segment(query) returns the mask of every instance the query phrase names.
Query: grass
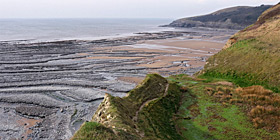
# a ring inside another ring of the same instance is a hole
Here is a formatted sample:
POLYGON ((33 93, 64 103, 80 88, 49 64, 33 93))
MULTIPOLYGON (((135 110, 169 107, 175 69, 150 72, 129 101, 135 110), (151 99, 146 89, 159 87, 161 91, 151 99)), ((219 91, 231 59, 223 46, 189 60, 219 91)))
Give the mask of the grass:
POLYGON ((250 39, 248 40, 243 40, 238 42, 231 47, 227 49, 223 50, 209 59, 203 74, 199 76, 200 78, 215 79, 225 79, 234 83, 242 87, 254 85, 261 85, 276 92, 280 92, 280 60, 279 62, 280 56, 280 51, 276 53, 274 49, 268 45, 259 41, 255 39, 250 39))
POLYGON ((108 132, 114 132, 112 139, 117 138, 121 140, 136 140, 143 139, 152 140, 157 139, 176 140, 180 140, 181 136, 177 132, 174 124, 173 117, 179 107, 180 98, 183 90, 177 85, 173 83, 169 84, 168 92, 165 96, 166 87, 168 84, 167 80, 159 75, 155 74, 149 74, 143 82, 134 89, 129 92, 127 96, 122 98, 118 97, 114 97, 108 94, 105 96, 104 101, 100 105, 98 109, 93 117, 92 122, 97 122, 102 125, 96 125, 107 129, 99 129, 99 127, 93 126, 88 128, 88 125, 92 124, 85 123, 81 128, 75 135, 74 137, 81 137, 85 135, 90 138, 95 139, 96 134, 105 135, 103 139, 111 139, 111 133, 108 132), (147 103, 141 111, 139 108, 145 103, 147 103), (139 112, 137 122, 135 119, 138 110, 139 112))
POLYGON ((278 131, 279 135, 280 133, 280 122, 278 118, 279 118, 280 113, 280 95, 276 94, 269 90, 262 88, 264 87, 258 86, 252 86, 250 87, 242 88, 238 88, 236 91, 236 97, 232 99, 230 99, 230 103, 231 102, 239 104, 242 104, 242 106, 246 107, 247 113, 253 122, 254 126, 257 128, 264 128, 270 131, 278 131))
POLYGON ((183 138, 177 133, 174 122, 173 117, 173 116, 177 111, 179 108, 179 104, 181 100, 182 92, 179 86, 173 83, 169 84, 169 89, 167 95, 160 98, 146 105, 140 113, 139 116, 138 125, 141 130, 145 133, 145 139, 149 139, 153 138, 162 139, 179 140, 183 138))
POLYGON ((88 122, 84 123, 79 131, 79 133, 77 133, 73 136, 72 140, 100 140, 102 139, 107 140, 118 140, 118 136, 117 138, 114 133, 111 129, 109 129, 98 123, 94 122, 88 122))
POLYGON ((234 85, 226 84, 222 82, 217 82, 225 79, 195 79, 183 74, 179 75, 168 77, 169 85, 168 91, 166 95, 161 91, 156 93, 155 86, 166 89, 161 86, 167 82, 157 75, 151 79, 147 79, 126 97, 122 98, 107 95, 94 116, 92 122, 88 122, 84 123, 79 131, 74 135, 73 139, 101 139, 112 140, 116 139, 121 140, 182 140, 186 139, 191 140, 244 140, 276 140, 280 138, 277 132, 279 128, 273 126, 280 124, 278 117, 279 116, 280 96, 259 86, 240 88, 234 85), (140 106, 138 101, 145 102, 151 99, 150 94, 157 94, 156 98, 145 105, 139 113, 137 121, 134 121, 135 105, 140 106), (137 97, 135 102, 131 102, 131 95, 137 97), (145 82, 153 83, 154 86, 148 86, 145 82), (146 97, 136 94, 145 94, 146 97))
POLYGON ((280 126, 280 95, 275 93, 280 93, 280 21, 279 23, 280 16, 277 12, 280 8, 280 4, 264 13, 261 17, 262 21, 234 35, 234 44, 228 48, 209 58, 202 75, 197 76, 201 79, 194 79, 184 75, 176 75, 168 78, 169 84, 168 94, 164 96, 167 80, 156 74, 148 75, 144 82, 139 85, 124 98, 114 97, 107 94, 94 116, 92 122, 84 123, 82 127, 75 135, 72 139, 105 139, 136 140, 140 139, 147 140, 178 140, 182 139, 197 140, 280 140, 280 126), (136 113, 143 104, 150 100, 139 113, 137 122, 134 118, 136 113), (217 81, 229 81, 235 84, 223 84, 217 81), (260 86, 251 86, 253 85, 262 85, 260 86), (244 88, 236 88, 239 86, 244 88))
MULTIPOLYGON (((166 79, 157 74, 148 74, 144 81, 140 84, 134 89, 129 92, 127 97, 124 97, 124 100, 131 102, 135 109, 133 110, 136 111, 137 111, 143 103, 147 101, 161 96, 164 95, 167 83, 168 83, 166 79)), ((135 112, 132 113, 135 114, 135 112)))
POLYGON ((224 72, 212 71, 211 70, 207 71, 202 75, 198 76, 199 78, 206 79, 204 82, 208 82, 221 81, 228 81, 233 83, 241 87, 246 87, 256 85, 261 85, 268 89, 269 89, 277 93, 279 93, 280 91, 280 87, 270 85, 268 80, 262 79, 264 80, 260 80, 257 75, 252 74, 248 73, 237 72, 233 71, 229 72, 224 72))
MULTIPOLYGON (((203 85, 207 85, 206 95, 196 91, 198 106, 204 106, 199 108, 201 114, 208 116, 203 120, 207 121, 207 125, 211 125, 211 130, 216 130, 208 133, 218 139, 280 139, 277 131, 280 135, 280 120, 279 122, 280 110, 279 106, 280 100, 280 87, 280 37, 280 22, 279 18, 280 4, 263 13, 257 23, 238 33, 233 36, 234 44, 215 55, 209 58, 204 70, 198 76, 199 78, 203 78, 203 85), (211 86, 211 83, 224 80, 229 81, 243 88, 225 87, 215 87, 211 86), (207 118, 212 118, 208 114, 212 113, 217 111, 216 116, 223 117, 222 122, 217 119, 209 121, 205 120, 207 118), (211 108, 212 112, 207 114, 204 107, 211 108), (204 104, 199 100, 206 100, 208 104, 204 104), (204 96, 210 96, 205 99, 204 96), (215 103, 213 107, 211 103, 215 103), (221 90, 223 88, 228 90, 221 90)), ((201 130, 208 132, 205 128, 201 126, 201 130)))
POLYGON ((231 90, 236 88, 222 85, 216 85, 212 83, 206 83, 202 80, 191 79, 186 76, 179 75, 177 76, 173 76, 168 79, 171 81, 177 81, 181 85, 187 87, 189 91, 185 95, 184 99, 177 114, 181 119, 177 119, 176 124, 178 128, 178 132, 182 135, 184 139, 193 140, 199 140, 203 139, 208 140, 218 139, 222 140, 226 139, 228 140, 245 139, 247 140, 280 139, 279 135, 275 131, 269 132, 263 129, 256 129, 253 123, 250 118, 241 106, 235 105, 228 102, 221 102, 218 97, 222 97, 219 93, 225 93, 232 94, 231 90), (209 94, 207 89, 212 89, 215 91, 211 94, 209 94))
POLYGON ((231 38, 234 39, 234 43, 226 49, 224 49, 217 54, 209 58, 208 62, 205 67, 204 73, 199 78, 216 79, 225 79, 235 83, 236 84, 243 87, 255 85, 261 85, 278 93, 280 92, 280 48, 280 21, 280 17, 279 13, 280 9, 280 5, 278 4, 263 13, 260 17, 257 22, 244 30, 239 32, 231 38))

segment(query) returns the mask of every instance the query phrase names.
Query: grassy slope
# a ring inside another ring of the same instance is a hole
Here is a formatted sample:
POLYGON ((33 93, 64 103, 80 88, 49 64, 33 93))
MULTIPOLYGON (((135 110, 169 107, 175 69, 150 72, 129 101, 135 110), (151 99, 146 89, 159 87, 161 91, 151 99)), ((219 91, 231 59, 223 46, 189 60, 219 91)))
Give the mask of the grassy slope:
POLYGON ((173 115, 177 112, 179 108, 179 104, 181 100, 182 95, 182 91, 180 91, 179 86, 175 84, 171 84, 170 83, 168 92, 166 96, 161 97, 158 99, 150 103, 141 111, 139 115, 139 119, 137 123, 139 128, 145 133, 145 138, 142 138, 147 140, 156 139, 162 140, 167 139, 179 140, 183 138, 176 132, 175 123, 174 125, 173 115))
POLYGON ((129 92, 127 96, 123 98, 115 97, 108 95, 107 94, 104 100, 101 104, 93 117, 92 122, 86 122, 76 134, 74 135, 73 140, 78 139, 94 139, 98 140, 102 137, 102 139, 130 140, 145 139, 169 139, 178 140, 182 138, 176 131, 172 118, 178 109, 182 93, 177 85, 172 83, 168 84, 166 79, 156 74, 152 74, 147 76, 143 83, 139 85, 133 90, 129 92), (146 102, 151 100, 143 108, 139 113, 137 121, 135 119, 136 113, 144 102, 146 102), (165 95, 166 86, 169 85, 168 91, 165 95))
POLYGON ((194 140, 212 140, 216 139, 223 140, 238 140, 236 139, 245 140, 276 140, 280 138, 276 131, 271 131, 269 132, 263 129, 257 129, 253 124, 251 118, 247 114, 244 107, 247 104, 233 104, 228 101, 222 102, 215 95, 222 93, 227 93, 231 95, 233 94, 233 98, 236 96, 235 91, 235 86, 220 85, 206 82, 208 80, 197 80, 190 78, 185 75, 180 75, 176 76, 173 76, 168 79, 171 81, 176 82, 180 85, 186 87, 189 91, 186 93, 184 95, 183 101, 178 112, 176 116, 176 123, 178 132, 182 135, 183 139, 194 140), (207 94, 207 89, 216 89, 211 95, 207 94))
POLYGON ((253 85, 262 85, 276 92, 280 92, 280 4, 279 4, 268 10, 263 13, 255 24, 239 32, 232 37, 227 44, 227 48, 224 49, 220 52, 209 59, 204 71, 203 75, 199 76, 202 78, 218 78, 227 79, 242 87, 253 85))
POLYGON ((163 87, 156 90, 161 91, 167 87, 161 86, 168 83, 165 79, 156 75, 148 75, 147 79, 126 97, 120 98, 107 95, 105 99, 94 116, 92 122, 88 122, 84 123, 80 130, 76 133, 73 139, 82 140, 100 140, 136 140, 140 139, 145 140, 178 140, 182 139, 191 140, 238 140, 278 140, 280 137, 277 132, 280 126, 274 127, 270 127, 274 124, 279 124, 278 113, 274 113, 280 111, 280 96, 266 90, 262 90, 258 96, 254 91, 249 94, 245 94, 236 86, 226 82, 218 83, 220 80, 209 82, 209 79, 195 79, 191 78, 186 75, 179 75, 168 77, 169 85, 167 94, 155 91, 156 87, 163 87), (137 121, 133 120, 134 115, 136 112, 133 106, 138 105, 139 101, 147 101, 148 98, 153 100, 144 106, 139 113, 137 121), (131 94, 140 94, 134 98, 138 101, 132 101, 131 94), (150 90, 143 88, 147 86, 150 90), (146 94, 145 98, 142 94, 146 94))
POLYGON ((193 79, 184 75, 172 76, 168 78, 170 84, 168 92, 165 96, 165 90, 167 85, 167 81, 158 75, 148 75, 146 80, 135 89, 130 92, 127 97, 121 98, 107 95, 94 116, 92 122, 85 123, 82 127, 75 135, 72 139, 98 139, 135 140, 139 139, 154 140, 171 139, 178 140, 182 139, 195 140, 207 139, 212 140, 216 139, 223 140, 234 140, 238 139, 243 140, 279 140, 280 126, 280 96, 270 91, 265 90, 261 87, 252 87, 240 89, 237 86, 247 87, 253 85, 262 85, 276 92, 280 92, 280 9, 280 3, 264 13, 255 24, 238 33, 231 38, 227 44, 229 48, 226 48, 219 53, 209 59, 204 72, 199 77, 205 79, 193 79), (231 85, 227 83, 219 84, 215 83, 222 80, 229 80, 238 86, 231 85), (140 110, 137 121, 135 119, 138 110, 146 101, 151 101, 140 110))
POLYGON ((114 133, 111 129, 109 129, 98 123, 94 122, 88 122, 84 124, 83 124, 81 128, 78 133, 76 133, 73 139, 86 140, 97 139, 101 140, 102 139, 107 140, 112 139, 117 139, 116 135, 114 133))
POLYGON ((280 13, 280 3, 272 8, 263 13, 255 24, 238 33, 231 38, 227 44, 228 46, 223 50, 209 59, 202 75, 197 76, 205 80, 198 80, 192 79, 183 75, 173 76, 169 78, 170 81, 179 82, 179 85, 184 86, 189 90, 185 95, 177 116, 177 129, 184 139, 194 140, 207 139, 233 140, 240 139, 253 140, 257 139, 262 140, 276 140, 280 139, 279 132, 280 132, 279 111, 280 96, 259 86, 247 87, 253 85, 261 85, 276 92, 280 92, 280 13), (249 88, 238 88, 234 86, 214 84, 216 82, 224 80, 231 81, 237 85, 249 88))

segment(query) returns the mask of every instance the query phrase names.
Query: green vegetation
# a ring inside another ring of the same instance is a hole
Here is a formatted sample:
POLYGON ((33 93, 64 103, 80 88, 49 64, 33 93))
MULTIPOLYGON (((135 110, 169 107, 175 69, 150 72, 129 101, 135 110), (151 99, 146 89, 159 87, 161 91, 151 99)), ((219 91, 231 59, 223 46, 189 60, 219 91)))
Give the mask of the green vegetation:
POLYGON ((227 94, 234 96, 230 98, 234 98, 236 96, 235 91, 235 86, 222 85, 213 83, 209 83, 208 79, 199 80, 191 79, 185 75, 180 75, 176 76, 173 76, 168 79, 171 81, 176 81, 182 86, 186 87, 188 90, 188 92, 184 94, 184 98, 179 110, 176 116, 176 124, 179 132, 184 139, 195 140, 211 140, 215 139, 224 140, 233 140, 240 139, 253 140, 257 139, 261 140, 266 139, 273 140, 280 139, 280 137, 275 130, 269 132, 263 129, 256 129, 249 116, 245 115, 247 114, 245 110, 242 105, 238 105, 230 103, 229 100, 226 102, 221 102, 219 94, 224 93, 224 94, 229 93, 227 94), (215 89, 209 93, 209 89, 210 89, 215 89))
POLYGON ((229 48, 226 49, 215 55, 208 60, 208 64, 205 67, 204 74, 201 75, 200 78, 211 78, 209 77, 217 78, 226 79, 240 86, 244 87, 254 85, 261 85, 276 92, 280 92, 280 76, 279 78, 280 72, 280 51, 275 51, 275 49, 256 39, 251 39, 249 40, 245 40, 239 41, 229 48))
POLYGON ((137 86, 136 88, 129 92, 127 97, 124 97, 124 100, 127 100, 131 105, 132 103, 134 107, 135 108, 131 110, 135 111, 131 113, 133 113, 133 116, 136 112, 144 102, 145 102, 152 99, 157 98, 164 95, 166 88, 166 87, 168 83, 166 79, 157 74, 149 74, 142 83, 137 86))
POLYGON ((232 37, 227 44, 228 46, 217 54, 209 58, 208 62, 202 75, 199 76, 200 78, 225 79, 230 81, 242 87, 245 87, 253 85, 261 85, 276 92, 280 92, 280 37, 280 3, 265 12, 261 16, 257 22, 253 25, 239 32, 232 37))
POLYGON ((169 88, 167 95, 159 98, 146 105, 140 113, 139 116, 138 122, 138 126, 145 134, 145 138, 142 138, 148 140, 156 138, 160 140, 167 139, 180 140, 181 136, 176 132, 175 124, 174 123, 173 116, 177 111, 179 108, 179 104, 181 100, 183 90, 180 91, 179 86, 175 84, 171 84, 170 83, 169 88))
POLYGON ((278 116, 280 109, 280 96, 259 86, 255 86, 248 88, 241 88, 221 79, 195 79, 182 74, 169 77, 168 82, 163 78, 158 75, 148 75, 144 82, 135 89, 130 92, 127 97, 121 98, 107 95, 94 116, 92 122, 86 122, 73 138, 73 140, 78 139, 131 140, 179 140, 183 139, 194 140, 226 140, 234 140, 238 139, 255 140, 278 140, 280 137, 277 132, 280 127, 278 116), (134 95, 135 93, 148 95, 155 94, 158 96, 147 97, 134 95), (136 96, 136 101, 131 101, 130 95, 136 96), (153 86, 147 85, 147 82, 154 85, 153 86), (168 85, 168 89, 166 93, 166 85, 168 85), (156 86, 158 90, 153 90, 156 86), (142 101, 142 105, 137 101, 142 101), (273 122, 270 121, 272 118, 273 122))
POLYGON ((185 139, 192 140, 280 140, 280 93, 280 18, 280 3, 265 12, 258 20, 257 23, 249 27, 233 36, 222 51, 210 58, 203 71, 197 74, 197 78, 192 78, 182 74, 172 76, 166 79, 156 74, 149 74, 144 81, 133 90, 129 92, 127 96, 122 98, 112 96, 107 94, 93 117, 91 122, 84 123, 79 131, 74 135, 73 140, 87 139, 96 140, 102 139, 107 140, 177 140, 185 139))
POLYGON ((99 139, 99 140, 104 139, 104 140, 117 139, 117 138, 112 130, 107 128, 100 124, 95 122, 87 122, 83 124, 83 125, 79 131, 79 133, 76 133, 76 134, 73 139, 82 140, 92 140, 92 138, 99 139))
POLYGON ((128 93, 128 96, 122 98, 110 96, 108 93, 105 97, 104 101, 100 105, 93 118, 91 123, 85 123, 79 131, 74 135, 73 139, 80 139, 81 136, 87 135, 89 139, 94 139, 99 140, 95 134, 102 133, 104 130, 105 139, 128 140, 149 139, 161 139, 180 140, 181 136, 177 133, 173 119, 173 115, 177 112, 182 94, 184 90, 180 90, 179 86, 173 83, 168 84, 167 80, 159 75, 155 74, 149 74, 144 81, 133 90, 128 93), (102 125, 97 125, 107 129, 98 129, 94 126, 88 128, 88 125, 92 125, 92 122, 97 122, 102 125))
POLYGON ((237 85, 242 87, 246 87, 254 85, 261 85, 268 89, 270 89, 275 92, 280 92, 279 87, 273 86, 267 83, 270 83, 266 80, 259 80, 261 79, 256 77, 258 76, 252 74, 244 73, 237 73, 236 71, 223 73, 214 71, 210 71, 205 73, 204 74, 199 76, 199 78, 204 78, 209 80, 207 82, 219 81, 220 80, 224 81, 224 80, 235 83, 237 85))
POLYGON ((280 129, 279 114, 280 95, 272 92, 280 92, 280 40, 280 3, 264 13, 255 24, 238 33, 231 38, 224 49, 217 54, 209 58, 204 70, 196 75, 200 80, 191 79, 183 75, 173 76, 168 80, 179 82, 181 86, 185 86, 189 91, 185 96, 182 104, 177 114, 179 119, 176 122, 179 133, 186 139, 200 140, 201 139, 219 139, 223 140, 238 139, 244 139, 275 140, 280 139, 280 129), (223 81, 229 81, 235 84, 235 86, 223 81), (245 87, 247 88, 238 88, 238 86, 245 87), (272 91, 264 89, 263 86, 272 91), (262 85, 260 86, 252 86, 254 85, 262 85))

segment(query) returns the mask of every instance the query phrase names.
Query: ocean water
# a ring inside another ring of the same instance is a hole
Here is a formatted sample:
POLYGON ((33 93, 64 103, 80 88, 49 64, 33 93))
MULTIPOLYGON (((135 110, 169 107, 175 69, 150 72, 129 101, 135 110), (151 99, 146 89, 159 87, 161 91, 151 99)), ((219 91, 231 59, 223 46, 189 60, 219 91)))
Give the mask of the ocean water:
POLYGON ((159 25, 164 25, 170 23, 173 19, 0 19, 0 41, 25 41, 40 42, 47 41, 70 40, 74 39, 81 40, 91 40, 104 38, 124 36, 133 35, 133 33, 142 32, 154 32, 168 30, 173 30, 170 28, 159 27, 159 25))

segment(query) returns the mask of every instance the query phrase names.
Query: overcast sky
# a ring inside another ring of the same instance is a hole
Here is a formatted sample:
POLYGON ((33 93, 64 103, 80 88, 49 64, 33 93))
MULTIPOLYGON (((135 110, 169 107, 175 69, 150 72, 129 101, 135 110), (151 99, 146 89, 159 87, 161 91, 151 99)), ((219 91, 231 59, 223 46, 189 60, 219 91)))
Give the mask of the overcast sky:
POLYGON ((222 8, 245 5, 256 6, 263 4, 277 4, 280 0, 0 0, 0 18, 170 18, 174 19, 178 18, 204 14, 218 10, 222 8))

